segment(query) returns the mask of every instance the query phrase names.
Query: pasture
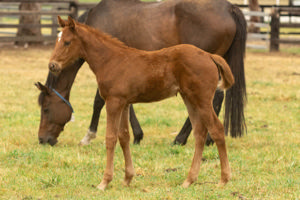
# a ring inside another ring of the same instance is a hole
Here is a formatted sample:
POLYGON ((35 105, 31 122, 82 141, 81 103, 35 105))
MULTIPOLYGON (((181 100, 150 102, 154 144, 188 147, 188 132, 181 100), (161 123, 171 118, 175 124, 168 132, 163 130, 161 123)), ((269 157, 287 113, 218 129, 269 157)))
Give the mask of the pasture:
POLYGON ((115 159, 115 170, 114 179, 105 192, 95 189, 102 179, 106 160, 104 136, 106 120, 104 108, 100 122, 97 138, 88 146, 78 146, 79 142, 86 132, 90 121, 96 85, 95 77, 86 64, 80 70, 73 86, 70 100, 75 111, 75 121, 67 124, 55 147, 39 145, 37 135, 40 116, 40 109, 37 103, 39 92, 34 83, 38 81, 45 82, 48 71, 48 62, 53 46, 44 47, 16 48, 2 46, 0 50, 0 188, 0 199, 300 199, 300 95, 300 54, 298 49, 287 49, 282 53, 271 53, 248 51, 245 64, 247 84, 248 101, 245 114, 248 132, 244 137, 236 139, 226 137, 227 150, 232 171, 232 180, 224 187, 216 187, 220 177, 220 166, 216 146, 205 147, 198 181, 186 189, 180 187, 187 175, 194 151, 194 138, 190 137, 186 146, 172 146, 171 143, 184 122, 187 113, 180 97, 175 97, 159 103, 135 105, 136 113, 145 134, 140 145, 130 145, 136 174, 130 187, 123 187, 124 163, 121 148, 117 144, 115 159))

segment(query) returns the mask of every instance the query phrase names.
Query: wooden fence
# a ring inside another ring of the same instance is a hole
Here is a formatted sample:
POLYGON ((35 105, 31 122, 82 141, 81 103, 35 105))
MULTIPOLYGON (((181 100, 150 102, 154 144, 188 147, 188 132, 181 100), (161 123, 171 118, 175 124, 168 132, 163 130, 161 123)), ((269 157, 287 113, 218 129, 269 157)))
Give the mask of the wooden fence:
POLYGON ((261 49, 267 49, 269 48, 270 30, 270 24, 268 23, 270 16, 269 14, 262 11, 243 11, 244 16, 245 15, 247 22, 247 26, 249 30, 249 27, 256 28, 258 28, 259 31, 256 33, 247 33, 247 42, 246 47, 248 48, 261 49), (251 22, 249 18, 253 16, 261 18, 261 22, 251 22), (261 29, 264 29, 262 32, 261 29))
MULTIPOLYGON (((58 25, 57 24, 57 15, 66 16, 70 15, 75 18, 78 16, 79 10, 86 10, 96 5, 95 3, 80 3, 76 0, 0 0, 0 42, 17 42, 15 41, 29 42, 33 41, 35 42, 54 41, 56 38, 58 25), (20 27, 37 27, 43 30, 41 36, 17 36, 15 31, 20 27), (19 24, 19 18, 22 15, 38 15, 42 17, 41 23, 35 24, 19 24), (37 2, 41 4, 42 9, 38 11, 23 11, 18 9, 21 2, 37 2)), ((256 12, 245 10, 249 6, 245 5, 237 5, 244 10, 243 12, 247 19, 251 16, 257 16, 261 18, 261 22, 257 23, 254 23, 247 20, 248 26, 252 26, 259 27, 262 31, 258 33, 248 33, 247 38, 247 47, 253 48, 266 49, 269 47, 271 51, 278 51, 280 43, 300 44, 300 38, 300 33, 295 32, 292 34, 299 36, 291 39, 280 38, 280 35, 285 34, 291 34, 291 33, 282 33, 279 28, 300 28, 300 17, 298 22, 292 22, 290 19, 288 22, 279 20, 283 17, 287 17, 300 16, 300 6, 282 6, 260 5, 262 11, 256 12), (258 41, 258 44, 253 43, 253 41, 258 41)))
POLYGON ((274 7, 272 11, 271 18, 271 36, 270 47, 270 51, 279 51, 279 47, 280 43, 285 44, 300 44, 300 32, 294 32, 296 31, 290 32, 291 31, 285 32, 280 32, 281 28, 286 28, 299 29, 300 27, 300 18, 299 21, 293 22, 292 20, 286 21, 288 22, 283 22, 280 20, 282 16, 287 16, 292 17, 296 16, 299 17, 300 15, 300 8, 299 6, 293 7, 274 7), (280 34, 281 36, 288 35, 293 37, 288 37, 280 38, 280 34))
POLYGON ((78 5, 77 0, 0 0, 0 42, 35 42, 54 41, 56 37, 58 25, 57 24, 57 15, 66 16, 71 16, 76 18, 78 13, 77 6, 78 5), (19 27, 28 28, 38 28, 42 29, 42 35, 38 36, 17 36, 16 33, 19 27), (42 20, 40 23, 28 24, 20 24, 19 21, 20 16, 30 16, 28 15, 36 16, 40 16, 42 20), (20 3, 39 3, 41 8, 40 10, 33 11, 19 10, 20 3))

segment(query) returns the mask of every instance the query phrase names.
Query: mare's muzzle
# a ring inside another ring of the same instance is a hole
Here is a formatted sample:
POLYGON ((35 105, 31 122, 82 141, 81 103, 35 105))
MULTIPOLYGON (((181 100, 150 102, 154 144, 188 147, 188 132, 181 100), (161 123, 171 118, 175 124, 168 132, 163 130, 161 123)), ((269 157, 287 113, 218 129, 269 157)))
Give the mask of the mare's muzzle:
POLYGON ((61 68, 59 64, 55 62, 50 62, 48 65, 48 67, 50 71, 51 72, 55 74, 57 74, 61 72, 61 68))
POLYGON ((56 138, 48 137, 45 138, 39 137, 39 143, 42 144, 47 144, 48 143, 52 146, 53 146, 58 142, 56 138))

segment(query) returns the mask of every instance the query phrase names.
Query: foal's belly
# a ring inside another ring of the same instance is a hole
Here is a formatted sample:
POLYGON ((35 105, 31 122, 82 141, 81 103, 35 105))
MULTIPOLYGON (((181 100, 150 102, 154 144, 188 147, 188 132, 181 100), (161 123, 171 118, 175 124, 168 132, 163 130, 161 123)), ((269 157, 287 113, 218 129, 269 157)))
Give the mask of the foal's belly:
POLYGON ((177 95, 179 88, 177 85, 171 85, 173 86, 165 87, 166 88, 149 87, 145 90, 136 95, 135 97, 130 100, 130 103, 145 103, 159 101, 177 95))

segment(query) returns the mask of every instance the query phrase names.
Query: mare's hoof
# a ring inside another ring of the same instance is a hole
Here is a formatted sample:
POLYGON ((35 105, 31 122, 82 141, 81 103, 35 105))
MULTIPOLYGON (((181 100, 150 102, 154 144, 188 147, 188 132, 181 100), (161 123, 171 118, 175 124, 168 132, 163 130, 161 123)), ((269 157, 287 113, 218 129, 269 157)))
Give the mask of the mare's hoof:
POLYGON ((179 145, 183 146, 186 145, 187 141, 179 141, 175 139, 173 142, 173 145, 179 145))
POLYGON ((92 139, 95 139, 96 137, 96 132, 93 132, 89 130, 88 131, 87 133, 81 141, 80 141, 79 145, 81 146, 85 146, 90 144, 92 139))

